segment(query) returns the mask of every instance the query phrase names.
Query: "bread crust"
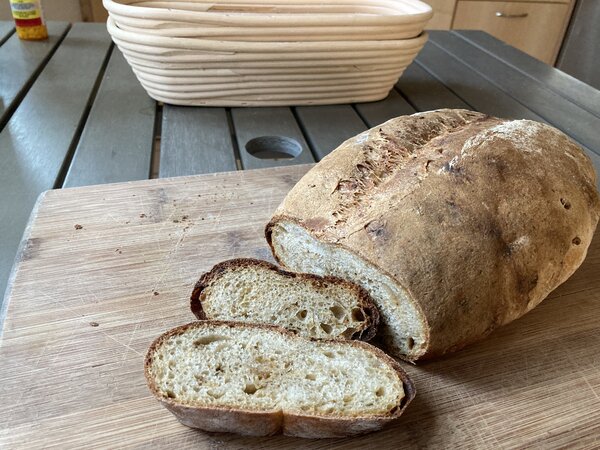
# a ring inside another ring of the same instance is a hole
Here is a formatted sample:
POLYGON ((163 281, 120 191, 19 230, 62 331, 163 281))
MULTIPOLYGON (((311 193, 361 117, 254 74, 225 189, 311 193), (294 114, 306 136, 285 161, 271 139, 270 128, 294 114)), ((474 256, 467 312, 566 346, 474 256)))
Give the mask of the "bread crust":
POLYGON ((593 166, 583 151, 564 134, 549 126, 529 121, 509 121, 466 110, 440 110, 396 118, 346 141, 307 173, 288 194, 265 229, 266 238, 277 261, 282 262, 272 242, 272 228, 282 222, 296 222, 319 241, 346 249, 393 278, 421 308, 426 329, 431 337, 423 354, 409 355, 407 359, 432 358, 457 350, 486 336, 496 328, 521 316, 541 302, 549 293, 568 278, 584 260, 600 215, 600 203, 593 166))
POLYGON ((363 434, 378 430, 399 418, 416 394, 416 390, 412 381, 396 361, 377 348, 361 341, 331 340, 327 342, 358 347, 370 352, 383 362, 391 366, 402 381, 405 395, 400 404, 386 415, 346 416, 329 416, 314 414, 303 414, 279 410, 265 411, 238 408, 220 407, 192 406, 182 404, 173 399, 161 395, 151 374, 152 359, 155 351, 165 339, 185 333, 189 329, 207 326, 219 326, 251 328, 258 330, 271 330, 293 338, 307 340, 281 327, 265 324, 257 324, 233 321, 196 321, 170 330, 155 339, 150 346, 145 359, 144 368, 145 376, 149 389, 162 405, 175 415, 180 422, 187 426, 213 432, 228 432, 253 436, 267 436, 277 434, 308 438, 326 438, 343 437, 363 434))
POLYGON ((357 284, 337 277, 328 276, 324 277, 312 274, 290 272, 266 261, 250 258, 238 258, 221 262, 215 265, 210 271, 203 274, 195 285, 190 298, 190 307, 193 314, 200 320, 210 320, 202 305, 202 295, 209 286, 228 270, 247 267, 254 268, 260 268, 271 271, 287 278, 303 280, 313 285, 317 289, 324 284, 336 284, 348 290, 355 292, 359 301, 357 305, 361 310, 365 318, 363 326, 355 331, 349 338, 369 341, 376 335, 380 318, 379 312, 368 292, 357 284))

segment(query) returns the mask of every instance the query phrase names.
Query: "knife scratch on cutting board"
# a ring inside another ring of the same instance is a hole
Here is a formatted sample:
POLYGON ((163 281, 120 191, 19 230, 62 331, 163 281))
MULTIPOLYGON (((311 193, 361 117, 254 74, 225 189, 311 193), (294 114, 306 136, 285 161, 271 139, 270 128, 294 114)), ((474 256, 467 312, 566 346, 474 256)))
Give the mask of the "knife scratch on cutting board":
POLYGON ((53 365, 55 363, 65 355, 62 354, 63 350, 67 344, 71 342, 71 338, 75 332, 75 329, 72 329, 67 337, 62 339, 63 341, 62 343, 56 352, 56 353, 52 361, 53 365))
MULTIPOLYGON (((155 283, 152 288, 152 292, 158 290, 162 283, 166 275, 171 269, 171 262, 174 258, 184 241, 187 232, 191 225, 185 227, 180 230, 180 234, 177 240, 170 250, 167 253, 164 258, 165 263, 164 265, 164 269, 158 277, 155 283)), ((170 218, 175 214, 175 210, 169 217, 169 219, 162 225, 160 230, 157 232, 157 236, 160 236, 162 228, 168 223, 170 222, 170 218)), ((160 240, 157 237, 156 241, 160 240)), ((159 248, 160 251, 160 245, 159 248)))
MULTIPOLYGON (((130 335, 128 342, 124 345, 128 348, 127 349, 132 349, 131 344, 134 337, 140 326, 140 322, 139 322, 135 325, 134 329, 130 335)), ((129 351, 127 350, 123 355, 123 357, 121 363, 121 368, 125 365, 129 351)))
POLYGON ((144 357, 144 355, 133 348, 122 342, 111 336, 107 333, 101 330, 97 330, 101 333, 106 337, 120 345, 130 350, 140 357, 144 357))
POLYGON ((222 203, 215 219, 213 220, 215 220, 213 228, 213 231, 218 229, 218 228, 220 225, 221 220, 224 207, 224 206, 222 203))
MULTIPOLYGON (((556 340, 558 347, 561 347, 566 357, 579 376, 580 376, 589 388, 596 399, 600 402, 600 397, 596 391, 593 386, 589 381, 587 377, 580 367, 580 363, 571 356, 570 351, 571 349, 566 346, 560 338, 556 340)), ((600 372, 595 366, 594 368, 596 373, 600 372)))
MULTIPOLYGON (((66 305, 61 301, 52 297, 45 293, 40 294, 51 303, 58 307, 64 311, 67 311, 75 315, 79 316, 79 314, 72 308, 66 305)), ((128 345, 114 338, 107 333, 100 329, 97 329, 97 332, 99 332, 108 338, 122 346, 130 350, 141 357, 145 356, 139 352, 128 345)), ((76 320, 81 323, 87 323, 83 318, 77 318, 76 320)), ((75 331, 74 328, 68 338, 70 338, 75 331)), ((64 341, 62 349, 66 344, 68 339, 64 341)), ((60 355, 60 350, 57 354, 57 356, 60 355)))

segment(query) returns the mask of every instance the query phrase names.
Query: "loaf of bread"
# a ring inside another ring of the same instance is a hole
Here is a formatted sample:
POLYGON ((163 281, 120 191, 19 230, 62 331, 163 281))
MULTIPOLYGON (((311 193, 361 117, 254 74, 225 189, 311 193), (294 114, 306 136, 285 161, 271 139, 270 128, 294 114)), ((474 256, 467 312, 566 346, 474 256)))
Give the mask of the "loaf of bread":
POLYGON ((221 321, 198 321, 171 330, 159 337, 150 347, 145 362, 145 375, 150 390, 184 425, 209 431, 261 436, 283 433, 287 435, 314 438, 349 436, 373 431, 398 418, 416 393, 412 382, 398 364, 379 349, 360 341, 310 340, 275 326, 221 321))
POLYGON ((219 263, 201 277, 194 289, 191 298, 191 310, 198 319, 235 320, 246 322, 263 323, 278 325, 308 337, 323 339, 339 338, 369 340, 375 335, 380 317, 368 293, 359 286, 339 278, 287 272, 270 263, 253 259, 235 259, 219 263))
POLYGON ((309 171, 289 193, 266 228, 266 236, 276 260, 290 270, 343 277, 361 284, 371 295, 381 314, 380 332, 389 352, 409 360, 438 356, 456 350, 489 334, 492 330, 519 317, 539 304, 549 293, 568 278, 583 261, 599 218, 600 204, 593 165, 583 151, 563 133, 547 125, 526 120, 505 120, 463 110, 441 110, 396 118, 349 139, 309 171))

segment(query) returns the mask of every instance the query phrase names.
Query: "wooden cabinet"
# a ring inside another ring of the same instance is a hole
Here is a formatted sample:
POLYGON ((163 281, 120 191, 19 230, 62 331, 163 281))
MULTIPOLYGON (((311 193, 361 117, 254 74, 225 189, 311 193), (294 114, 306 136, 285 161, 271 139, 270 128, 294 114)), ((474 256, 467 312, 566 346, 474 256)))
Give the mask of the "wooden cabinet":
POLYGON ((427 26, 428 29, 472 29, 483 30, 500 39, 549 64, 554 64, 564 36, 575 0, 510 0, 498 1, 476 0, 422 0, 433 6, 434 16, 427 26))
POLYGON ((84 21, 95 22, 104 22, 108 19, 108 14, 102 4, 102 0, 80 0, 81 11, 84 21))
POLYGON ((450 30, 456 5, 456 0, 422 0, 431 6, 434 12, 434 15, 427 25, 427 29, 450 30))
POLYGON ((569 4, 555 3, 472 1, 458 0, 452 28, 457 29, 474 29, 483 30, 508 43, 545 62, 553 64, 556 58, 561 43, 570 9, 569 4))

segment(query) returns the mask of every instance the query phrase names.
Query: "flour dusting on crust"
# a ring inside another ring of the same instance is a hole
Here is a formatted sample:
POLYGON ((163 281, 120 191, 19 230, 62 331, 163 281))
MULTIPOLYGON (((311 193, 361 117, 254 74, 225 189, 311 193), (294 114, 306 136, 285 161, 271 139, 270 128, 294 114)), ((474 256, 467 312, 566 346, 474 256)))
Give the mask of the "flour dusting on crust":
POLYGON ((466 141, 463 146, 461 152, 461 157, 470 156, 475 148, 492 140, 497 140, 501 139, 513 143, 515 147, 521 151, 531 153, 541 153, 544 146, 548 145, 550 140, 550 145, 555 145, 561 140, 566 138, 561 134, 556 132, 553 128, 541 123, 528 120, 515 120, 511 121, 507 121, 492 127, 474 136, 466 141))

